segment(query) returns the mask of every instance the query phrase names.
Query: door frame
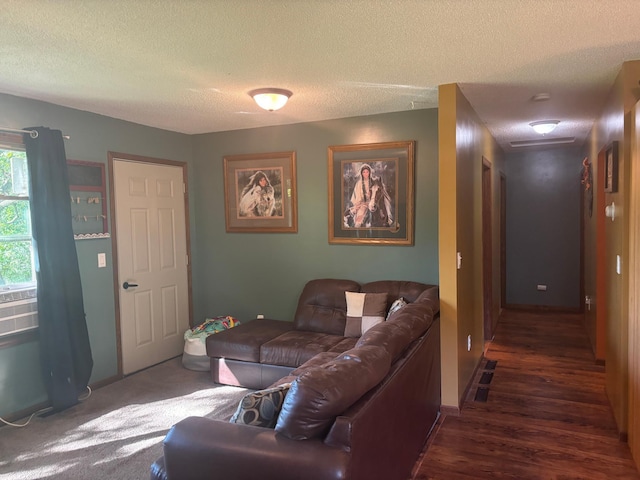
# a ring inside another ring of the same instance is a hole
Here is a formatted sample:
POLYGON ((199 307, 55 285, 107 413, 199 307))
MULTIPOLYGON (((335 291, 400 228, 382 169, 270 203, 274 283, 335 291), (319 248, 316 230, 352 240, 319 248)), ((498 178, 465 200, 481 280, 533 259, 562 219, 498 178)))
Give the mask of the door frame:
POLYGON ((595 270, 596 281, 595 304, 596 325, 595 354, 596 360, 598 364, 604 365, 606 360, 607 342, 607 285, 606 270, 607 266, 606 257, 607 242, 606 241, 606 221, 605 208, 606 202, 604 190, 605 180, 604 170, 603 166, 605 161, 605 150, 604 148, 598 153, 597 160, 598 169, 597 167, 595 184, 592 188, 596 189, 594 210, 596 217, 596 261, 595 270))
POLYGON ((118 267, 117 216, 115 206, 114 161, 121 160, 157 165, 168 165, 182 168, 185 217, 186 250, 188 259, 187 268, 187 292, 189 325, 193 326, 192 278, 191 247, 188 190, 188 168, 186 162, 177 161, 108 151, 109 189, 111 220, 111 232, 114 298, 115 310, 117 361, 118 377, 123 378, 121 326, 120 319, 120 281, 118 267))
POLYGON ((482 159, 482 258, 483 266, 482 270, 483 286, 483 314, 484 342, 492 341, 494 335, 493 306, 493 226, 492 217, 493 219, 492 185, 492 166, 490 161, 483 156, 482 159))
POLYGON ((500 243, 500 313, 501 313, 506 304, 506 242, 507 238, 506 231, 506 202, 507 180, 504 172, 499 172, 500 192, 500 243))

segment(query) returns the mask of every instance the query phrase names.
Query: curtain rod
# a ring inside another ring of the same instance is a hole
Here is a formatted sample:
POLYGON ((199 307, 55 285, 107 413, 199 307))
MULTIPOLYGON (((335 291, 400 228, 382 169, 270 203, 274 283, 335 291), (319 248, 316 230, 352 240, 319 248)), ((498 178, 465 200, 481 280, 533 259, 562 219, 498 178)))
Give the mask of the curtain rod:
MULTIPOLYGON (((12 133, 27 133, 29 134, 31 138, 37 138, 39 133, 35 130, 14 129, 10 128, 0 127, 0 131, 12 133)), ((68 140, 71 137, 67 135, 63 135, 63 138, 68 140)))

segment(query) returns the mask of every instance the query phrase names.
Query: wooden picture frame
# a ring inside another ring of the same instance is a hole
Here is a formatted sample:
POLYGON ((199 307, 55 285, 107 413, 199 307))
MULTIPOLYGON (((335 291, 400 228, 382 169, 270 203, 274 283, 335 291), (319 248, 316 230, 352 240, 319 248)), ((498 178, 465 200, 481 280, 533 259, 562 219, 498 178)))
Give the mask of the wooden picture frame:
POLYGON ((605 151, 605 172, 604 179, 605 177, 604 192, 609 193, 614 193, 618 191, 618 142, 615 141, 608 145, 605 151))
POLYGON ((328 153, 329 215, 329 244, 408 245, 414 245, 414 163, 415 141, 399 141, 353 145, 329 146, 328 153), (369 166, 369 174, 365 173, 369 166))
POLYGON ((296 161, 295 151, 224 156, 224 196, 226 231, 240 233, 297 233, 296 161))

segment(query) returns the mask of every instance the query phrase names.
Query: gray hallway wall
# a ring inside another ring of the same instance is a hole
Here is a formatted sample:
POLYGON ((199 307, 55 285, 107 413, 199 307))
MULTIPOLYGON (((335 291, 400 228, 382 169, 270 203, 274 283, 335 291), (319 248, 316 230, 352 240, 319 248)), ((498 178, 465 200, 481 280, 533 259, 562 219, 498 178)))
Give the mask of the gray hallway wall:
POLYGON ((507 182, 506 299, 507 305, 543 306, 574 308, 580 308, 580 199, 582 158, 578 148, 555 148, 530 150, 507 154, 505 163, 507 182), (547 291, 537 291, 537 284, 547 285, 547 291))

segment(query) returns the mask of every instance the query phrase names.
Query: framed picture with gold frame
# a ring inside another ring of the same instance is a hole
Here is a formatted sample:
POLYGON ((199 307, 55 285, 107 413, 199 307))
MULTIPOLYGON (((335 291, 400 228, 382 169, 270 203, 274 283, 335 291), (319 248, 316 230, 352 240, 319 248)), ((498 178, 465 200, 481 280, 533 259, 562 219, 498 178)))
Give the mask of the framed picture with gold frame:
POLYGON ((226 232, 263 233, 297 233, 296 168, 296 157, 294 151, 224 156, 224 191, 226 232))
POLYGON ((332 146, 328 147, 329 225, 329 244, 406 245, 414 245, 414 163, 415 141, 399 141, 393 142, 332 146))

